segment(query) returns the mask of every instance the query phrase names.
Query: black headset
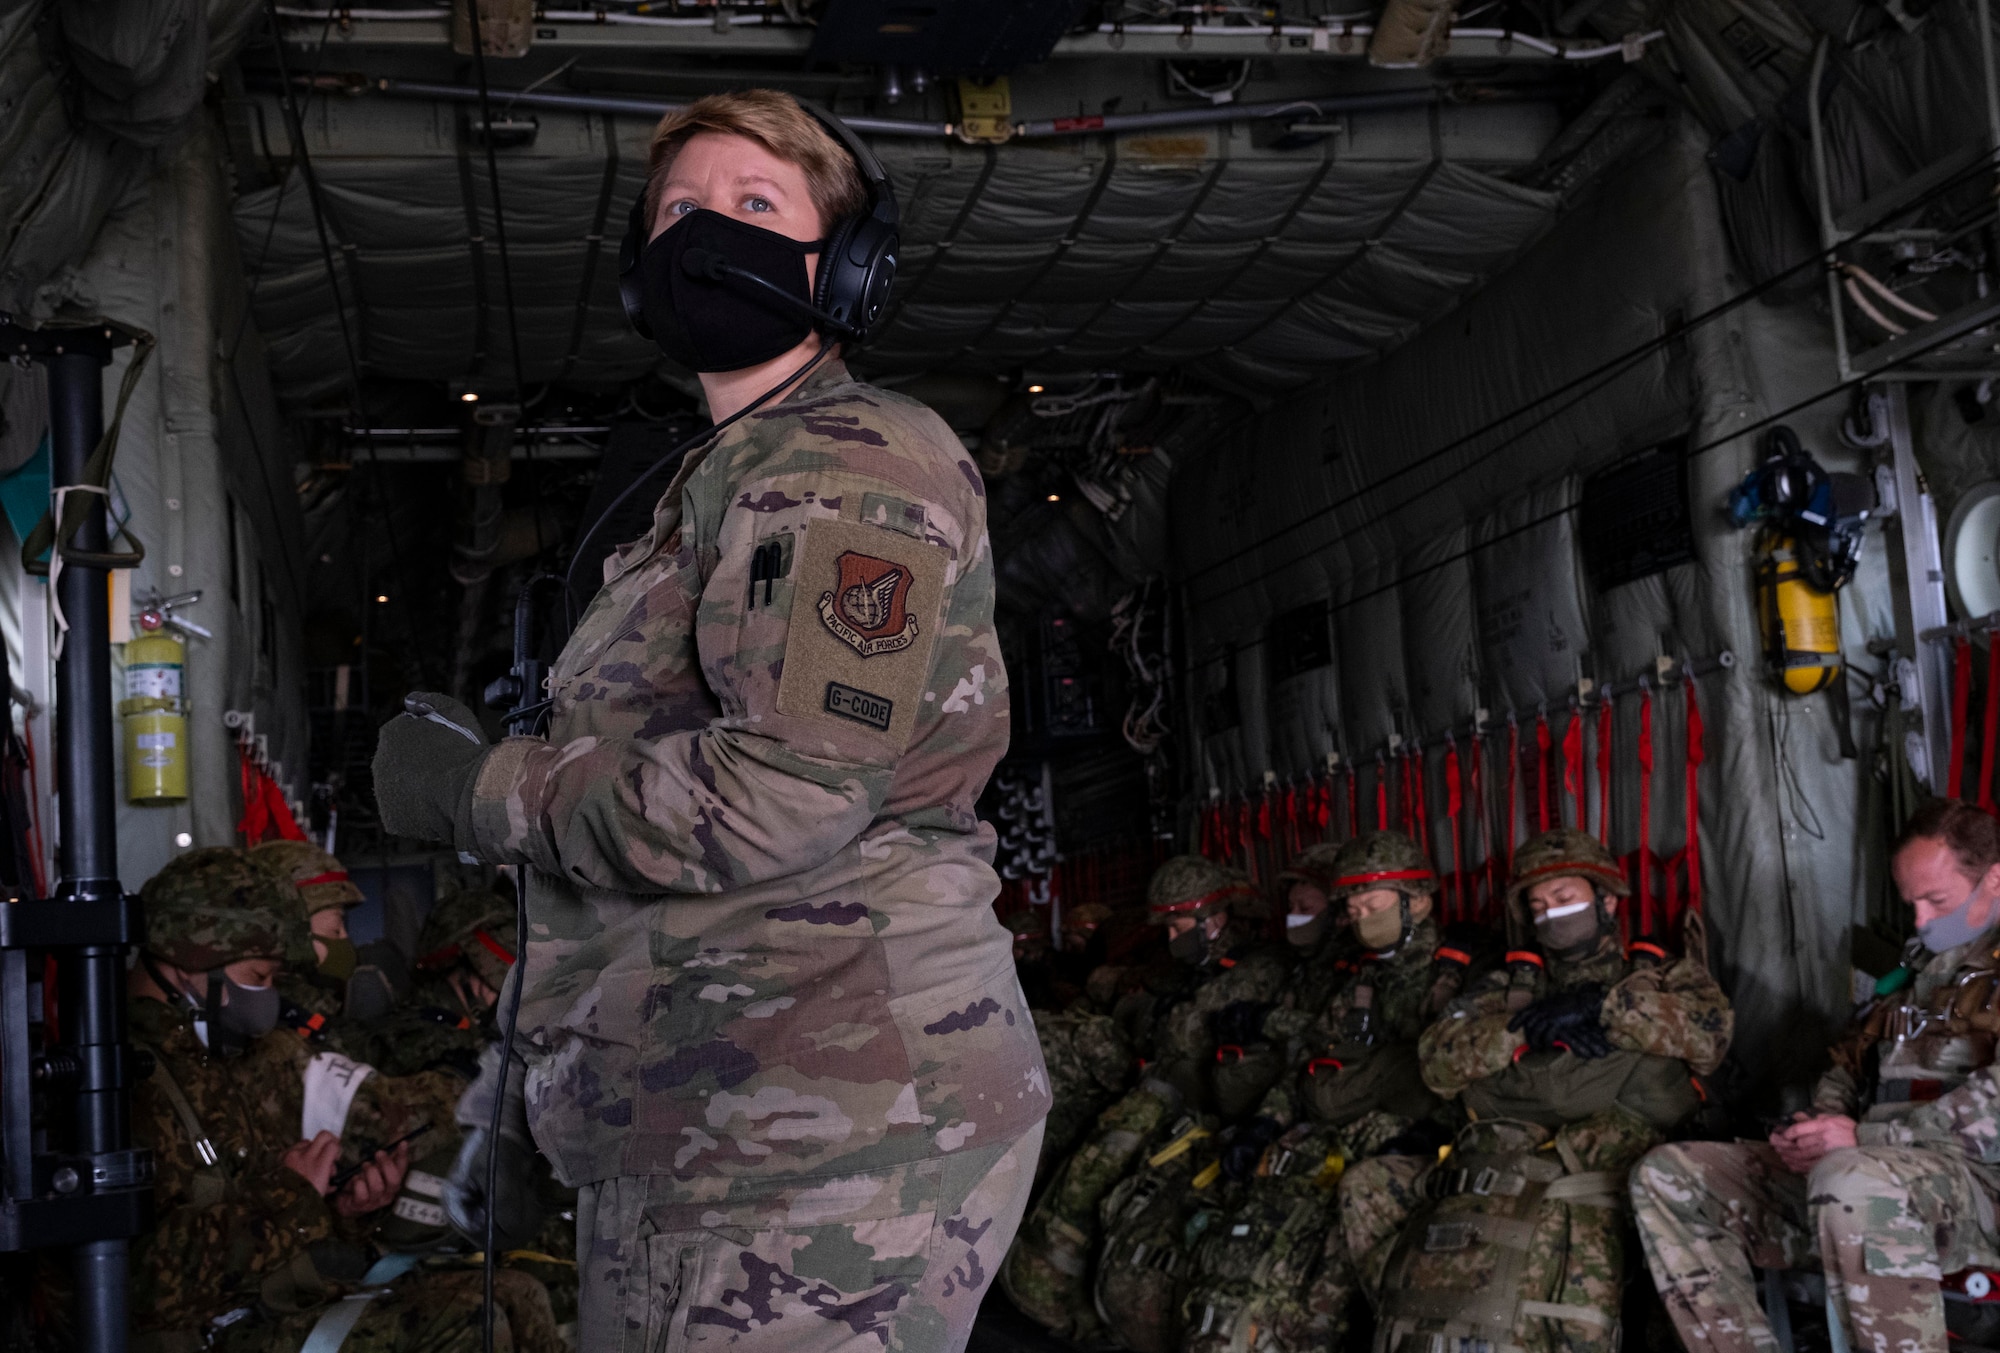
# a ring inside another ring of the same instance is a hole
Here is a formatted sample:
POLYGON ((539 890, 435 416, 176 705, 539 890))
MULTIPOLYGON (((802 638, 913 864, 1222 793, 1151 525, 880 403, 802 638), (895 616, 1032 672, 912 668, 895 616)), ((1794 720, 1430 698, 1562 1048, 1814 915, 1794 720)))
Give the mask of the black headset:
MULTIPOLYGON (((821 248, 813 296, 815 329, 856 347, 865 342, 880 317, 895 277, 899 244, 899 215, 892 185, 873 151, 837 116, 800 99, 797 104, 825 128, 851 155, 864 181, 869 199, 862 209, 831 224, 821 248)), ((648 241, 647 195, 644 189, 633 205, 619 253, 619 293, 627 319, 642 337, 654 337, 644 314, 638 263, 648 241)))

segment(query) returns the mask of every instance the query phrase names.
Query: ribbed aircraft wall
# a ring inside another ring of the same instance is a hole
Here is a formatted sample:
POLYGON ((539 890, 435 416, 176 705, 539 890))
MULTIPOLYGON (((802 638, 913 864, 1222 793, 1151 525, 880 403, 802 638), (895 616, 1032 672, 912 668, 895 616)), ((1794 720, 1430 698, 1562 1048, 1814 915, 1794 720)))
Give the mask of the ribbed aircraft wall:
MULTIPOLYGON (((1403 820, 1406 780, 1426 790, 1414 814, 1459 906, 1482 906, 1509 848, 1548 818, 1603 831, 1597 709, 1574 713, 1580 679, 1613 684, 1609 839, 1621 856, 1639 849, 1641 717, 1650 723, 1653 759, 1647 814, 1655 925, 1684 904, 1686 706, 1678 685, 1642 697, 1633 683, 1663 655, 1704 665, 1726 650, 1738 663, 1697 679, 1708 761, 1700 773, 1703 900, 1720 970, 1739 1008, 1744 1064, 1762 1073, 1780 1046, 1814 1046, 1848 1008, 1848 925, 1863 912, 1872 870, 1860 796, 1867 761, 1842 758, 1826 697, 1780 698, 1762 672, 1751 587, 1750 534, 1729 526, 1724 496, 1763 453, 1762 437, 1726 435, 1834 382, 1832 354, 1811 309, 1778 311, 1757 302, 1664 342, 1595 392, 1533 403, 1618 355, 1656 341, 1738 291, 1700 138, 1686 125, 1662 148, 1603 184, 1500 280, 1386 361, 1304 392, 1178 468, 1170 501, 1186 638, 1184 698, 1196 799, 1263 806, 1331 778, 1329 835, 1376 822, 1378 776, 1392 824, 1403 820), (1578 500, 1585 477, 1635 453, 1684 436, 1698 452, 1686 463, 1694 560, 1617 587, 1594 587, 1580 557, 1578 500), (1509 737, 1519 750, 1512 798, 1505 796, 1509 737), (1449 813, 1454 774, 1463 811, 1449 813), (1487 735, 1469 736, 1482 710, 1487 735)), ((1882 537, 1872 533, 1861 577, 1842 597, 1848 658, 1868 672, 1867 640, 1892 633, 1882 537)), ((1787 419, 1831 469, 1864 468, 1833 436, 1842 399, 1787 419)), ((1286 844, 1262 845, 1259 816, 1232 810, 1211 824, 1233 849, 1246 828, 1269 859, 1286 844)), ((1873 711, 1856 708, 1853 729, 1865 748, 1877 736, 1873 711)))

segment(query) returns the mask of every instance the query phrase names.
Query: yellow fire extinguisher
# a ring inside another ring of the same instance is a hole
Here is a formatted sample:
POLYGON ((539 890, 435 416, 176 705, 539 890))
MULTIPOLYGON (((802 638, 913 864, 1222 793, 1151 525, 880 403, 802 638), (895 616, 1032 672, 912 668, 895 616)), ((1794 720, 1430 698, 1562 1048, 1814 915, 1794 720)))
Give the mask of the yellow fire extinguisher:
POLYGON ((1766 529, 1759 544, 1755 568, 1756 592, 1769 669, 1791 693, 1804 695, 1828 688, 1841 671, 1841 643, 1836 592, 1816 589, 1804 576, 1797 544, 1792 537, 1766 529))
POLYGON ((188 793, 187 724, 183 682, 186 654, 184 642, 164 629, 164 618, 158 610, 148 609, 139 616, 142 633, 125 644, 125 698, 118 704, 124 727, 124 750, 128 801, 140 804, 184 802, 188 793))

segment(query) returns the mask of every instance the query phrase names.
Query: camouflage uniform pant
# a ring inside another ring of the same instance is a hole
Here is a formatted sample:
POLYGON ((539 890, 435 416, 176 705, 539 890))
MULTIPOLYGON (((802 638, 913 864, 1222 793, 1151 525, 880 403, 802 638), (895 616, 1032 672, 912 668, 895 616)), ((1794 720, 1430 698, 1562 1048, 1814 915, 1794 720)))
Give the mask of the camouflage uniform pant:
POLYGON ((1028 1203, 1042 1132, 1040 1124, 1014 1141, 907 1166, 831 1178, 746 1199, 696 1203, 656 1201, 671 1181, 639 1176, 615 1177, 580 1189, 578 1201, 580 1277, 579 1347, 593 1353, 681 1353, 728 1348, 743 1353, 960 1353, 993 1274, 1006 1253, 1028 1203))
MULTIPOLYGON (((483 1346, 483 1275, 478 1268, 454 1271, 420 1271, 401 1278, 380 1295, 370 1299, 340 1347, 340 1353, 479 1353, 483 1346)), ((530 1275, 503 1269, 496 1272, 495 1353, 567 1353, 568 1346, 560 1336, 543 1285, 530 1275)), ((227 1327, 217 1345, 221 1353, 297 1353, 328 1308, 262 1321, 246 1321, 227 1327)))
POLYGON ((1907 1147, 1871 1146, 1833 1151, 1806 1178, 1787 1171, 1773 1149, 1761 1143, 1683 1143, 1656 1148, 1634 1170, 1631 1185, 1637 1224, 1657 1287, 1686 1347, 1699 1353, 1769 1353, 1777 1346, 1758 1299, 1757 1268, 1827 1269, 1830 1302, 1843 1317, 1856 1353, 1918 1353, 1947 1347, 1940 1276, 1993 1258, 1996 1242, 1991 1195, 1962 1162, 1942 1153, 1907 1147))

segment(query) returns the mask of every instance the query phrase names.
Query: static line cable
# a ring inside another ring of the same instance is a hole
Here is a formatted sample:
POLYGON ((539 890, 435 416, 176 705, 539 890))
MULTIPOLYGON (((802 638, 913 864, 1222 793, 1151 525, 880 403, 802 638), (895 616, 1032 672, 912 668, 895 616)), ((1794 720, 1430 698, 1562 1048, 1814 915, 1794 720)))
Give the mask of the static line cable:
MULTIPOLYGON (((1533 410, 1583 386, 1591 387, 1584 394, 1593 394, 1623 374, 1633 364, 1760 297, 1801 272, 1821 263, 1837 264, 1833 248, 1823 248, 1749 288, 1684 321, 1679 327, 1638 345, 1458 437, 1397 467, 1393 470, 1294 521, 1272 531, 1197 569, 1184 581, 1184 586, 1356 501, 1394 481, 1492 433, 1533 410)), ((1855 233, 1870 234, 1891 221, 1922 207, 1971 180, 1992 171, 1992 163, 1982 160, 1941 182, 1926 193, 1887 212, 1855 233)), ((1547 423, 1546 417, 1517 432, 1500 446, 1508 445, 1547 423)))
MULTIPOLYGON (((1452 554, 1400 574, 1386 582, 1337 603, 1328 602, 1328 615, 1340 613, 1419 578, 1461 561, 1495 545, 1577 512, 1581 503, 1571 503, 1538 516, 1452 554)), ((1874 379, 1870 373, 1849 377, 1745 425, 1688 450, 1685 458, 1690 461, 1755 433, 1797 413, 1874 379)), ((1262 635, 1173 670, 1176 677, 1185 678, 1202 669, 1228 661, 1235 653, 1263 646, 1267 640, 1262 635)), ((1261 580, 1310 556, 1300 556, 1266 572, 1205 599, 1210 601, 1261 580)), ((1956 334, 1936 339, 1911 351, 1905 360, 1921 357, 1962 337, 1956 334)))
MULTIPOLYGON (((339 285, 319 182, 313 167, 279 28, 275 0, 265 0, 275 54, 283 82, 287 132, 307 189, 328 282, 334 300, 349 376, 353 401, 367 428, 375 423, 366 403, 357 351, 339 285)), ((408 589, 399 585, 395 590, 411 642, 411 652, 420 675, 428 684, 429 678, 422 647, 416 641, 418 631, 408 603, 408 589)), ((391 508, 384 504, 382 510, 384 532, 390 547, 392 565, 400 580, 407 581, 391 508)), ((364 438, 372 466, 379 474, 379 461, 371 434, 364 438)))

